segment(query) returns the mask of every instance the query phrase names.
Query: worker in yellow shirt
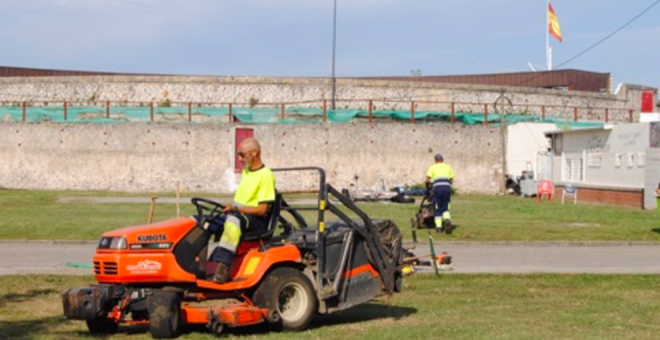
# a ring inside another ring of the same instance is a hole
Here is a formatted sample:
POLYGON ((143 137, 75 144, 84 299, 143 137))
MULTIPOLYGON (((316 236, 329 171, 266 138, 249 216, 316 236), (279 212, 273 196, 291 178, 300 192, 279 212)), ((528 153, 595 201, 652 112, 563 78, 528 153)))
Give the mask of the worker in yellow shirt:
POLYGON ((444 162, 443 155, 439 153, 435 155, 435 164, 431 165, 428 170, 426 176, 426 185, 428 193, 431 197, 434 204, 434 216, 436 231, 439 232, 445 231, 449 235, 453 230, 450 212, 451 190, 451 186, 453 182, 454 174, 452 167, 444 162))
POLYGON ((211 261, 216 261, 218 265, 212 280, 219 283, 225 283, 229 281, 230 269, 237 248, 240 242, 242 231, 259 229, 266 230, 268 223, 268 215, 269 207, 275 200, 275 178, 272 171, 264 165, 261 159, 261 148, 257 140, 253 138, 248 138, 239 145, 238 154, 243 163, 243 169, 240 183, 235 193, 233 203, 226 205, 223 210, 224 215, 205 226, 210 233, 215 234, 222 232, 219 245, 214 251, 211 257, 211 261))

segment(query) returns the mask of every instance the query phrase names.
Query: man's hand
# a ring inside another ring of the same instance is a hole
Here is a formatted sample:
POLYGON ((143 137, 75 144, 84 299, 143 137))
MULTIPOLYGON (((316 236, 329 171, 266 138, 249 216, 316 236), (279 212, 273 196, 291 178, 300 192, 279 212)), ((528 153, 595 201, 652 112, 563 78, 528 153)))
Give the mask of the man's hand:
POLYGON ((224 213, 226 214, 235 211, 237 211, 237 209, 233 204, 229 204, 224 207, 223 212, 224 213))

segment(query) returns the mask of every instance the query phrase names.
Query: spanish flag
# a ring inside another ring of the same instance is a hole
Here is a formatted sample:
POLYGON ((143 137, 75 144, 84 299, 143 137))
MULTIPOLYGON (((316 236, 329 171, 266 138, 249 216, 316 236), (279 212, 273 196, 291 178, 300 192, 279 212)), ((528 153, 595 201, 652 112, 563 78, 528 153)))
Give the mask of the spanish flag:
POLYGON ((548 12, 549 34, 556 38, 559 42, 562 42, 562 35, 558 21, 552 6, 549 2, 548 4, 549 8, 548 7, 548 12))

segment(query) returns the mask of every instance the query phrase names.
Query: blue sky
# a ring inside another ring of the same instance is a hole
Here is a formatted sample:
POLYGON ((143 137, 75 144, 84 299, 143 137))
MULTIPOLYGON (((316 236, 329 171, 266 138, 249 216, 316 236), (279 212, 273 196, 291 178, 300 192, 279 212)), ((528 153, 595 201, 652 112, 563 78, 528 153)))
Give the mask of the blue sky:
MULTIPOLYGON (((9 66, 102 71, 180 74, 266 76, 329 76, 331 69, 333 0, 0 0, 0 65, 9 66)), ((451 1, 429 0, 338 0, 337 47, 337 76, 409 75, 411 70, 420 69, 424 75, 470 74, 527 71, 529 61, 541 69, 545 63, 545 0, 497 0, 451 1)), ((588 53, 563 67, 613 73, 614 84, 625 82, 660 87, 660 4, 624 30, 588 53)), ((553 6, 558 17, 564 37, 563 44, 552 40, 555 65, 567 60, 616 29, 656 0, 553 0, 553 6)))

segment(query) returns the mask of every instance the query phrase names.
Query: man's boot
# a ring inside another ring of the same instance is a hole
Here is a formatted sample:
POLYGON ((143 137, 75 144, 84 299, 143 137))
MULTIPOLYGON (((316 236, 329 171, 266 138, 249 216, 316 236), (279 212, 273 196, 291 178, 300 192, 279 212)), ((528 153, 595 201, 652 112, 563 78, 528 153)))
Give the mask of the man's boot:
POLYGON ((215 282, 216 283, 222 284, 226 283, 230 281, 229 274, 230 274, 229 267, 229 266, 221 262, 219 262, 216 268, 215 273, 212 278, 211 281, 215 282))
POLYGON ((443 224, 442 222, 443 227, 442 228, 447 234, 451 234, 453 231, 453 227, 450 219, 444 219, 443 224))

